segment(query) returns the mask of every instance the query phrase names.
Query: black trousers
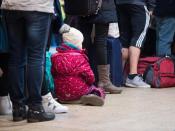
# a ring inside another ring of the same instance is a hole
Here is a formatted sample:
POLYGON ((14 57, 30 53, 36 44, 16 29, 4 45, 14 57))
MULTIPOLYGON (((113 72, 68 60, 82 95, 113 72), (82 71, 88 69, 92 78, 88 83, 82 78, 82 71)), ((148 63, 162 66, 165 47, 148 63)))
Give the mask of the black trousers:
POLYGON ((94 45, 95 51, 96 53, 95 54, 98 59, 97 60, 97 64, 100 65, 106 65, 107 63, 107 40, 109 24, 104 24, 96 23, 95 26, 95 31, 94 44, 92 41, 91 32, 92 34, 93 25, 92 23, 88 23, 83 20, 80 19, 79 22, 79 30, 83 33, 84 37, 83 48, 87 49, 88 53, 89 54, 90 54, 89 50, 92 45, 92 42, 94 45))

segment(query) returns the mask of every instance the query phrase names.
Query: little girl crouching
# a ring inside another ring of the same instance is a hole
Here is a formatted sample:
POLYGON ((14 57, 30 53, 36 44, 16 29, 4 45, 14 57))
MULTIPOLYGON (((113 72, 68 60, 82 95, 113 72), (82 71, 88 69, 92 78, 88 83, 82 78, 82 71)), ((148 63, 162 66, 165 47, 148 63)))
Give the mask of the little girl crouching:
POLYGON ((93 85, 94 81, 95 83, 95 78, 92 70, 89 63, 89 60, 86 54, 84 49, 82 49, 83 36, 81 32, 78 30, 74 28, 70 27, 69 31, 67 32, 62 32, 63 41, 62 45, 57 48, 57 53, 54 54, 51 59, 52 61, 52 66, 51 70, 54 80, 55 87, 56 93, 57 96, 59 101, 63 103, 69 103, 73 104, 77 103, 87 105, 100 106, 104 105, 104 102, 105 94, 102 88, 98 88, 93 85))

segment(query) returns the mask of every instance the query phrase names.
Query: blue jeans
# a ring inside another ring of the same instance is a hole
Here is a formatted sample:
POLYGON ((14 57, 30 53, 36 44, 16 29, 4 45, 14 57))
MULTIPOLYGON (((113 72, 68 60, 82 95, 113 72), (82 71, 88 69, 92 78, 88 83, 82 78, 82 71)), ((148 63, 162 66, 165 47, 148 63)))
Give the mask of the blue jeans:
POLYGON ((157 28, 156 29, 157 37, 156 42, 157 40, 156 47, 156 52, 157 56, 159 56, 172 55, 171 51, 172 41, 173 43, 173 38, 175 34, 175 16, 174 18, 172 17, 167 17, 163 18, 157 18, 157 26, 156 24, 157 28))
POLYGON ((48 39, 49 32, 51 20, 51 14, 47 13, 38 12, 32 11, 7 11, 6 10, 5 15, 7 26, 8 40, 10 48, 9 51, 10 55, 9 62, 9 73, 8 77, 10 90, 10 96, 13 104, 21 106, 25 104, 26 95, 24 91, 26 87, 27 97, 28 95, 27 103, 29 107, 32 106, 36 106, 41 105, 42 98, 41 97, 41 87, 43 79, 43 69, 44 61, 44 57, 46 46, 48 39))

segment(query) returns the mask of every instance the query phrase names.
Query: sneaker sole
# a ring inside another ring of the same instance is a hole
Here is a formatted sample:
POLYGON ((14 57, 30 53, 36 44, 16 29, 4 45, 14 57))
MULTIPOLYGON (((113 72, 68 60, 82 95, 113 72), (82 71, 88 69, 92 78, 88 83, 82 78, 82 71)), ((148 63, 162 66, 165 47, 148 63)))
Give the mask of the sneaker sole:
POLYGON ((126 83, 124 84, 128 87, 137 88, 150 88, 152 86, 138 86, 131 84, 126 83))
MULTIPOLYGON (((53 108, 52 112, 56 114, 59 114, 68 113, 68 109, 66 109, 60 110, 62 109, 58 110, 54 110, 53 108)), ((45 112, 50 112, 48 111, 47 111, 45 112)))
POLYGON ((93 95, 94 96, 89 95, 91 96, 88 95, 86 96, 82 96, 81 99, 82 104, 86 105, 99 106, 103 106, 104 104, 104 100, 100 97, 93 95))

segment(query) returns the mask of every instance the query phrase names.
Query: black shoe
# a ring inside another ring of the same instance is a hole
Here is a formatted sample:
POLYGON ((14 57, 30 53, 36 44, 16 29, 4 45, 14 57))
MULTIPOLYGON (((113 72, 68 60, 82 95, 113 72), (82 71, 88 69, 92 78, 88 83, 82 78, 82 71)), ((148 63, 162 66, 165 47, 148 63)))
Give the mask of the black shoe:
POLYGON ((21 121, 26 119, 26 107, 24 106, 15 106, 14 104, 13 109, 13 121, 16 122, 21 121))
POLYGON ((42 106, 36 106, 38 107, 33 107, 29 108, 27 116, 27 122, 31 123, 34 122, 40 122, 53 120, 55 118, 55 114, 53 113, 46 113, 43 108, 42 106))

